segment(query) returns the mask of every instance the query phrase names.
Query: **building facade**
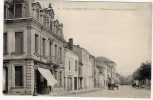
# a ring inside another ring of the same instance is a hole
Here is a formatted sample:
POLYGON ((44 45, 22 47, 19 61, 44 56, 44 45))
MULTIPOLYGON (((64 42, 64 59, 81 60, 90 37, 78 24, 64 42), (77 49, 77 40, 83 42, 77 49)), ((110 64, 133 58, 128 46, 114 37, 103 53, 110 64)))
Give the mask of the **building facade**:
POLYGON ((106 81, 107 83, 107 68, 106 64, 100 61, 96 58, 95 62, 96 60, 96 66, 99 70, 99 87, 103 87, 107 86, 106 81))
POLYGON ((93 70, 93 66, 92 62, 94 61, 90 60, 90 53, 86 50, 82 48, 79 46, 73 46, 74 53, 75 52, 79 54, 79 88, 82 89, 88 89, 93 87, 93 80, 92 76, 93 78, 93 72, 92 74, 93 70))
POLYGON ((107 85, 109 84, 107 83, 112 83, 112 84, 116 82, 116 63, 112 61, 107 58, 103 57, 96 57, 96 60, 101 62, 102 65, 103 63, 102 67, 103 65, 106 70, 103 72, 108 74, 106 76, 105 78, 107 79, 106 84, 107 85))
POLYGON ((69 40, 68 46, 65 48, 65 71, 64 84, 65 84, 64 86, 66 91, 73 90, 78 90, 78 64, 79 64, 78 62, 79 58, 78 54, 73 51, 73 41, 74 40, 70 39, 69 40))
POLYGON ((4 5, 4 34, 3 41, 4 45, 3 56, 3 68, 6 72, 5 76, 6 92, 10 94, 28 94, 30 95, 34 93, 34 84, 36 84, 38 93, 47 93, 53 91, 63 91, 64 87, 64 44, 65 42, 62 30, 63 26, 63 25, 58 22, 58 20, 54 20, 54 12, 50 3, 48 8, 42 8, 39 2, 35 2, 32 0, 16 0, 12 1, 8 0, 5 0, 4 5), (50 75, 54 76, 51 78, 55 78, 58 82, 58 83, 52 86, 49 86, 48 83, 49 80, 44 77, 44 73, 40 73, 40 71, 38 71, 38 68, 46 69, 46 71, 50 70, 50 75))

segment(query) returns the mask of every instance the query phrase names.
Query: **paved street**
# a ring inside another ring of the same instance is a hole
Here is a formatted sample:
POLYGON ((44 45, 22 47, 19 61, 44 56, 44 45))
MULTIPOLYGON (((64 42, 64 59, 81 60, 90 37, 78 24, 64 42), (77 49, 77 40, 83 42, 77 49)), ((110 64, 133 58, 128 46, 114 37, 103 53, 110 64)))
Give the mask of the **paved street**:
POLYGON ((108 90, 107 88, 93 91, 81 93, 80 93, 64 94, 60 96, 69 97, 105 97, 114 98, 112 97, 119 98, 150 98, 151 96, 151 90, 141 89, 137 89, 130 87, 132 86, 127 86, 125 85, 123 86, 119 86, 119 90, 116 89, 116 88, 113 90, 108 90))

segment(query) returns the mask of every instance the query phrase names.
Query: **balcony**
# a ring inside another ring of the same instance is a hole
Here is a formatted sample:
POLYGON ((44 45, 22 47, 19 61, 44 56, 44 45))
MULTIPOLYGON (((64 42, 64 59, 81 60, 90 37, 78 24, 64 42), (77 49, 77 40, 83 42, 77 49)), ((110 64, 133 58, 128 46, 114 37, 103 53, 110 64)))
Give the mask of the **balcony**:
POLYGON ((64 63, 62 62, 61 62, 60 58, 53 56, 49 56, 48 58, 48 62, 49 64, 60 65, 64 63))

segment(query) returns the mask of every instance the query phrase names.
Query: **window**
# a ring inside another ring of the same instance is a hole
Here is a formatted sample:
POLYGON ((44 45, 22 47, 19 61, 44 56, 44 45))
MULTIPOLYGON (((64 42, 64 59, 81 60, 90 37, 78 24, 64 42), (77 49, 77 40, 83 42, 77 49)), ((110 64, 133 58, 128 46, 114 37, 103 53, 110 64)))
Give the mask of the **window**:
POLYGON ((22 70, 22 66, 15 66, 15 86, 23 86, 22 81, 22 75, 23 71, 22 70))
POLYGON ((55 45, 55 59, 57 56, 57 45, 55 45))
POLYGON ((23 52, 23 32, 16 32, 15 35, 15 52, 19 53, 23 52))
POLYGON ((51 58, 51 49, 52 43, 50 41, 49 46, 49 55, 51 58))
POLYGON ((85 58, 86 58, 84 53, 84 60, 85 62, 85 58))
POLYGON ((45 43, 45 39, 42 39, 42 44, 43 56, 45 56, 45 49, 46 51, 45 47, 46 47, 45 43))
POLYGON ((62 61, 62 48, 60 48, 60 61, 62 61))
POLYGON ((37 8, 36 13, 36 20, 39 21, 39 10, 37 8))
POLYGON ((77 60, 75 60, 75 71, 77 71, 77 60))
POLYGON ((50 71, 52 75, 52 70, 50 70, 50 71))
POLYGON ((7 13, 6 9, 6 5, 4 5, 4 19, 6 19, 6 11, 7 13))
POLYGON ((62 72, 60 72, 60 86, 62 86, 62 72))
POLYGON ((43 20, 45 27, 46 25, 46 16, 44 14, 44 22, 43 20))
POLYGON ((39 47, 38 42, 38 35, 35 35, 35 53, 38 54, 38 45, 39 47))
POLYGON ((50 21, 50 28, 52 31, 52 21, 50 21))
POLYGON ((69 71, 70 69, 70 59, 69 61, 69 71))
POLYGON ((7 51, 7 33, 4 33, 3 38, 3 52, 6 53, 7 51))
POLYGON ((22 4, 17 4, 15 7, 15 18, 21 18, 22 16, 22 4))
POLYGON ((57 71, 55 71, 55 79, 57 79, 57 71))

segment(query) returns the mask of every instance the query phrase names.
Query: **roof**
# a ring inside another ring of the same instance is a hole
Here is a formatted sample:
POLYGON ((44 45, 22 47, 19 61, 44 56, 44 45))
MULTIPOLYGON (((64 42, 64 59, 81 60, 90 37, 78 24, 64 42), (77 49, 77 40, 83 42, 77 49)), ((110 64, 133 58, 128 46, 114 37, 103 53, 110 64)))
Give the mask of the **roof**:
POLYGON ((102 62, 110 62, 115 63, 115 62, 105 57, 96 57, 96 60, 102 62))

